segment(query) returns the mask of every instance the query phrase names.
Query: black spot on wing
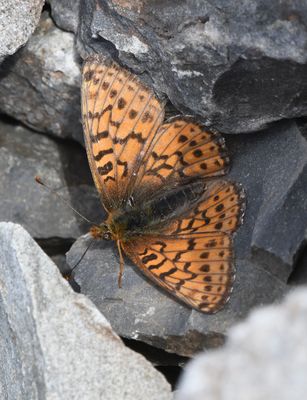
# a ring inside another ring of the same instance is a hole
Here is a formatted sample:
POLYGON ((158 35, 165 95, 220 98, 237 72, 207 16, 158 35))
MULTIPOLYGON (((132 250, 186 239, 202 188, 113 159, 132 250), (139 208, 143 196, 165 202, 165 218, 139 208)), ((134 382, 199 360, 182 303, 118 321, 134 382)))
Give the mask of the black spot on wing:
POLYGON ((118 160, 117 163, 119 165, 124 167, 124 171, 122 175, 124 177, 126 177, 128 174, 128 163, 125 161, 118 160))
POLYGON ((108 161, 110 162, 108 162, 103 166, 98 167, 98 173, 103 176, 104 175, 108 174, 113 168, 113 166, 112 162, 108 161))
POLYGON ((87 82, 91 80, 94 74, 94 71, 92 70, 87 70, 89 71, 85 72, 83 76, 85 81, 87 82))
POLYGON ((110 149, 98 151, 100 152, 98 154, 94 156, 95 161, 97 161, 97 162, 101 160, 104 156, 108 154, 112 154, 113 153, 113 149, 111 147, 110 149))
POLYGON ((156 260, 158 258, 156 254, 152 253, 151 254, 146 256, 142 258, 142 262, 145 264, 146 264, 150 261, 156 260))

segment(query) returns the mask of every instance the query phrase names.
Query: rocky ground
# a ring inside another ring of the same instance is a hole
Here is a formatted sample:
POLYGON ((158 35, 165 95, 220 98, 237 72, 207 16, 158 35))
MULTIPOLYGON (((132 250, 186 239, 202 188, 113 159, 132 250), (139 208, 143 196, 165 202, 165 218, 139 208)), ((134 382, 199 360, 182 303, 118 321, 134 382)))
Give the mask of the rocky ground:
MULTIPOLYGON (((266 359, 253 360, 253 350, 263 355, 274 341, 273 322, 276 317, 276 332, 284 332, 276 351, 282 347, 289 328, 289 342, 302 339, 304 330, 302 315, 307 294, 302 291, 285 302, 256 313, 257 324, 251 316, 245 328, 231 328, 246 317, 253 308, 280 302, 290 290, 307 282, 307 91, 306 27, 307 7, 304 2, 250 0, 245 2, 220 0, 215 2, 190 0, 157 2, 110 0, 49 0, 44 6, 40 0, 27 0, 21 7, 11 0, 5 0, 0 7, 0 23, 3 39, 0 45, 0 221, 0 311, 2 318, 0 341, 0 397, 11 399, 66 399, 135 398, 164 399, 172 397, 170 387, 158 368, 173 386, 183 365, 198 351, 222 346, 230 328, 230 341, 227 346, 193 364, 181 386, 183 399, 191 395, 187 377, 210 368, 205 385, 200 387, 199 397, 233 399, 224 395, 230 382, 224 381, 218 398, 213 396, 217 375, 242 366, 248 377, 244 382, 246 393, 255 393, 250 381, 266 359), (203 122, 224 134, 232 163, 229 178, 242 183, 246 191, 247 205, 244 223, 235 236, 237 276, 230 302, 218 314, 206 315, 190 309, 153 285, 127 260, 122 290, 117 288, 118 254, 112 243, 96 242, 90 246, 89 225, 54 196, 35 183, 34 176, 39 175, 74 207, 91 220, 100 221, 105 217, 93 184, 84 150, 80 111, 80 69, 85 56, 98 52, 107 55, 130 69, 155 90, 158 96, 167 100, 167 114, 172 115, 182 113, 195 115, 203 122), (85 297, 74 293, 39 246, 50 256, 65 277, 76 264, 70 283, 75 292, 81 292, 85 297), (262 317, 268 334, 260 338, 268 347, 259 347, 255 344, 261 330, 262 317), (237 346, 242 350, 240 364, 232 358, 237 346), (222 371, 218 359, 226 356, 228 361, 222 371), (290 324, 296 315, 295 330, 290 324), (143 354, 151 363, 133 351, 143 354)), ((290 346, 284 354, 274 383, 276 387, 287 362, 306 371, 306 362, 301 361, 298 347, 290 346)), ((248 399, 273 398, 269 384, 263 392, 248 399)))

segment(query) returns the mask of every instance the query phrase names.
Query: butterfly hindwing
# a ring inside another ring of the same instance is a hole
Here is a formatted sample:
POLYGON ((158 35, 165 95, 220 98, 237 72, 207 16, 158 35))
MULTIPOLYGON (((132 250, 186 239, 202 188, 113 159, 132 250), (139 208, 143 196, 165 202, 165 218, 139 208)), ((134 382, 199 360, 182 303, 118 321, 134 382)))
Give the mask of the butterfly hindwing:
POLYGON ((124 245, 124 249, 129 256, 149 278, 191 306, 203 312, 216 312, 227 302, 232 288, 234 274, 232 244, 230 236, 224 231, 205 235, 192 235, 185 237, 165 237, 153 238, 124 245))
POLYGON ((195 308, 205 312, 217 312, 227 301, 231 292, 234 275, 234 262, 232 240, 230 234, 235 231, 240 224, 244 210, 244 194, 239 185, 225 181, 221 181, 210 184, 207 191, 201 195, 198 202, 192 209, 179 216, 174 215, 169 222, 165 221, 165 229, 161 231, 159 235, 133 239, 123 244, 125 251, 147 276, 182 300, 195 308))
POLYGON ((197 233, 206 233, 223 231, 229 233, 234 233, 241 224, 245 207, 245 197, 244 192, 241 186, 235 183, 222 180, 210 183, 207 189, 198 203, 192 210, 179 218, 172 221, 170 225, 166 228, 166 232, 170 235, 183 235, 197 233))

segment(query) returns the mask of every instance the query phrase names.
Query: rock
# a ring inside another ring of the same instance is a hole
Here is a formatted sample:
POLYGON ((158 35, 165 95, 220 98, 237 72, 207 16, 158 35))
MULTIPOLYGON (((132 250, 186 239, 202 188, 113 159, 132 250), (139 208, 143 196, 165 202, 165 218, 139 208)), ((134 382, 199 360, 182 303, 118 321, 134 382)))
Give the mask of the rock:
POLYGON ((52 194, 48 192, 34 181, 34 177, 38 175, 52 187, 57 188, 59 193, 73 206, 86 216, 99 221, 100 207, 95 188, 93 187, 85 152, 81 146, 74 143, 58 142, 22 127, 0 122, 0 190, 1 194, 0 211, 0 220, 19 222, 37 239, 49 241, 53 238, 52 247, 58 246, 61 240, 69 241, 88 231, 90 224, 83 221, 67 206, 52 194))
POLYGON ((118 288, 117 279, 119 268, 119 260, 115 247, 111 244, 102 242, 94 242, 89 236, 85 236, 76 242, 68 254, 67 260, 69 265, 73 266, 78 265, 74 271, 74 279, 80 287, 81 292, 90 298, 97 307, 111 323, 116 333, 123 337, 139 340, 160 348, 185 356, 191 356, 204 348, 217 347, 223 343, 226 330, 240 318, 246 315, 252 306, 271 302, 275 299, 280 298, 286 289, 284 284, 252 263, 239 260, 237 264, 237 275, 234 288, 230 301, 221 312, 211 315, 206 315, 191 309, 179 302, 146 279, 127 258, 125 264, 125 272, 121 289, 118 288))
POLYGON ((66 281, 62 279, 54 264, 45 254, 22 227, 11 223, 0 223, 0 271, 1 293, 0 312, 1 316, 0 339, 1 362, 0 387, 1 398, 16 399, 80 399, 84 400, 117 399, 172 399, 170 387, 163 376, 140 355, 127 348, 113 331, 108 321, 99 312, 90 301, 83 296, 75 293, 70 289, 66 281))
POLYGON ((231 137, 227 143, 231 154, 234 158, 234 167, 230 173, 230 177, 241 182, 246 189, 248 206, 244 225, 238 246, 241 255, 249 257, 250 249, 252 249, 251 255, 253 260, 269 272, 286 282, 292 271, 297 257, 307 235, 307 136, 301 131, 296 122, 280 122, 271 128, 248 139, 243 135, 231 137))
POLYGON ((298 258, 295 264, 295 268, 289 279, 289 284, 296 285, 306 285, 307 283, 307 249, 306 245, 302 246, 302 250, 301 250, 298 258))
POLYGON ((74 245, 68 254, 67 260, 69 265, 73 266, 80 262, 74 273, 74 278, 81 289, 107 317, 118 334, 124 337, 136 339, 178 354, 189 356, 205 347, 213 347, 222 344, 228 328, 248 314, 249 310, 255 306, 278 301, 288 289, 287 281, 293 269, 298 252, 304 242, 307 225, 306 217, 307 205, 306 165, 307 159, 307 141, 295 122, 280 122, 266 131, 253 136, 247 135, 228 135, 226 140, 233 163, 229 178, 242 183, 247 196, 247 208, 244 222, 235 237, 235 248, 237 271, 234 289, 229 302, 223 310, 213 315, 206 315, 190 309, 151 283, 127 260, 122 290, 117 288, 117 276, 119 268, 118 254, 114 245, 101 241, 95 242, 88 236, 80 238, 74 245))
POLYGON ((54 0, 50 0, 46 2, 49 3, 51 8, 51 15, 57 26, 64 30, 76 33, 78 25, 78 17, 80 4, 80 0, 60 0, 62 1, 54 0))
POLYGON ((36 27, 38 23, 44 2, 43 0, 24 0, 20 2, 13 0, 5 0, 1 2, 0 9, 0 30, 1 34, 0 49, 0 63, 6 56, 14 54, 17 50, 19 48, 26 43, 36 27))
POLYGON ((307 16, 307 6, 305 2, 290 3, 286 0, 274 0, 269 2, 262 0, 251 0, 242 2, 238 0, 213 2, 205 0, 199 1, 187 0, 181 1, 151 2, 140 0, 133 3, 121 0, 98 1, 90 0, 81 4, 80 21, 78 33, 78 47, 82 56, 92 52, 107 53, 129 67, 152 84, 158 92, 166 93, 172 103, 182 112, 197 114, 208 123, 224 133, 244 133, 263 129, 273 121, 306 115, 307 103, 307 57, 305 49, 307 35, 304 22, 307 16))
POLYGON ((44 13, 38 29, 28 42, 27 46, 5 61, 0 68, 0 112, 15 118, 35 130, 55 135, 62 138, 74 138, 83 144, 80 108, 80 67, 74 51, 74 38, 73 34, 60 30, 55 26, 50 18, 44 13))
POLYGON ((307 368, 307 340, 306 336, 307 324, 306 318, 307 306, 307 287, 294 291, 281 305, 267 307, 253 312, 246 321, 232 328, 229 332, 229 337, 225 346, 218 350, 204 353, 200 355, 187 366, 176 393, 176 400, 241 400, 245 399, 256 400, 271 399, 290 400, 299 400, 304 398, 307 388, 306 380, 307 368))

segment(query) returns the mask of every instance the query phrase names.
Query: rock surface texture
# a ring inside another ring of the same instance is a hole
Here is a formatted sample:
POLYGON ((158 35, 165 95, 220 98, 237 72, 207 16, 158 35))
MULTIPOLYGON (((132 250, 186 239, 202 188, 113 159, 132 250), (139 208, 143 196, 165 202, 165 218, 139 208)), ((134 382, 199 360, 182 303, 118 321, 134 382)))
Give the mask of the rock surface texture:
POLYGON ((261 400, 266 399, 299 400, 305 397, 307 386, 306 380, 307 368, 307 340, 306 336, 307 324, 306 316, 307 308, 307 288, 294 291, 280 306, 272 306, 253 312, 245 322, 238 325, 230 330, 228 340, 225 346, 221 349, 200 355, 188 365, 179 385, 176 400, 261 400))
POLYGON ((17 222, 23 225, 57 263, 64 274, 68 271, 64 255, 75 238, 80 237, 69 252, 67 260, 71 268, 75 267, 71 283, 94 302, 110 322, 116 333, 129 340, 133 339, 182 356, 190 356, 203 349, 222 345, 229 329, 248 314, 251 308, 280 301, 289 290, 289 279, 293 286, 306 282, 307 258, 307 110, 306 2, 279 0, 216 0, 147 1, 107 0, 48 0, 36 31, 31 37, 42 5, 40 1, 13 2, 6 0, 0 5, 0 29, 2 33, 0 52, 0 220, 17 222), (39 175, 81 213, 95 223, 103 222, 105 216, 94 187, 83 147, 80 107, 80 68, 83 58, 92 53, 101 53, 128 68, 156 91, 157 97, 168 100, 166 112, 170 116, 180 113, 191 114, 210 127, 220 131, 225 138, 232 166, 227 178, 242 183, 246 193, 247 207, 243 224, 235 236, 236 278, 230 301, 222 311, 214 315, 206 315, 190 309, 148 281, 127 258, 122 290, 117 287, 119 260, 114 244, 101 241, 92 242, 89 236, 83 236, 90 226, 57 199, 34 183, 34 176, 39 175))
POLYGON ((0 223, 0 276, 1 290, 0 313, 1 317, 0 338, 1 363, 0 368, 0 395, 1 399, 28 400, 44 399, 48 400, 79 399, 85 400, 118 399, 147 399, 166 400, 172 398, 169 385, 163 376, 141 356, 125 347, 108 322, 86 297, 73 292, 67 283, 60 275, 52 261, 47 257, 23 228, 11 223, 0 223))
POLYGON ((80 108, 80 68, 77 56, 74 51, 74 38, 73 34, 60 30, 55 26, 50 18, 44 13, 38 28, 25 47, 17 52, 13 57, 7 59, 0 67, 0 112, 4 113, 19 120, 24 124, 38 131, 55 135, 62 138, 73 138, 82 142, 82 132, 80 108))
POLYGON ((95 189, 93 187, 85 153, 79 145, 72 143, 58 142, 20 126, 15 126, 11 124, 0 122, 0 190, 1 194, 0 211, 0 220, 5 221, 11 221, 20 223, 37 239, 46 240, 54 238, 65 240, 78 237, 79 235, 88 231, 90 225, 82 220, 66 205, 52 194, 47 191, 35 182, 34 178, 37 174, 52 187, 72 205, 81 211, 85 215, 98 221, 100 212, 95 189))
POLYGON ((170 100, 180 111, 198 114, 209 124, 226 133, 243 133, 262 129, 269 123, 285 118, 292 118, 306 115, 307 103, 307 64, 306 47, 307 35, 304 22, 307 16, 307 4, 303 2, 252 0, 243 2, 239 0, 199 1, 194 0, 151 2, 141 0, 132 3, 120 0, 92 0, 81 3, 80 24, 78 32, 79 44, 85 54, 94 50, 98 52, 107 52, 143 76, 147 76, 157 90, 166 94, 170 100))
POLYGON ((79 16, 80 0, 60 0, 62 1, 54 0, 47 0, 51 7, 52 18, 53 18, 57 26, 66 31, 75 32, 77 31, 78 25, 79 16))
POLYGON ((33 32, 37 25, 39 20, 44 2, 44 0, 25 0, 21 1, 9 0, 2 0, 0 6, 0 30, 1 34, 0 49, 0 62, 7 56, 15 53, 18 48, 25 44, 33 32))

